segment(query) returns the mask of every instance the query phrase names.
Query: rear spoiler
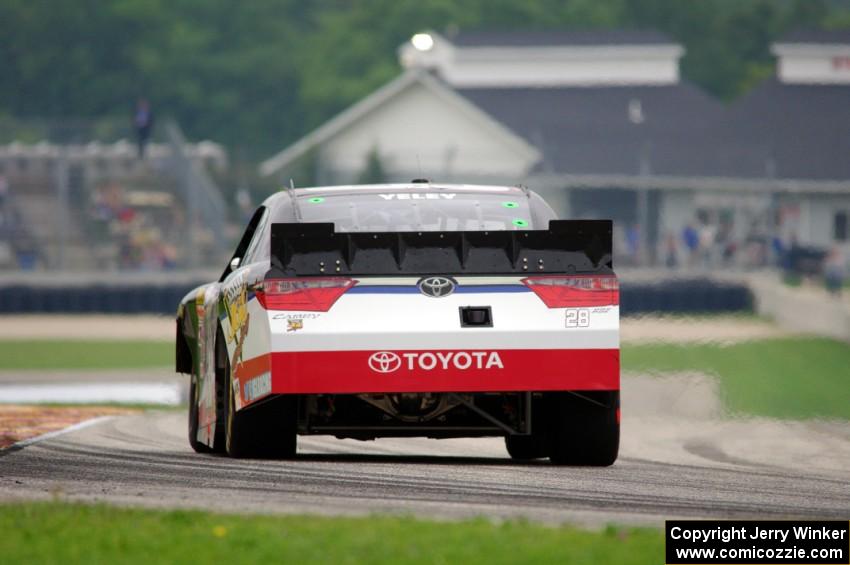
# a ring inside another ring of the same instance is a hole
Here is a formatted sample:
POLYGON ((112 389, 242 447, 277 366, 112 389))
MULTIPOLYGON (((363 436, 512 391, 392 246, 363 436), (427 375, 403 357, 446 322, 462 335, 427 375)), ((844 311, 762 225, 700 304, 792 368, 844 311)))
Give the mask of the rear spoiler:
POLYGON ((547 230, 404 232, 335 232, 333 223, 276 223, 271 225, 271 268, 268 277, 347 275, 425 275, 429 274, 462 275, 551 273, 562 274, 610 272, 613 267, 612 252, 612 220, 551 220, 547 230))

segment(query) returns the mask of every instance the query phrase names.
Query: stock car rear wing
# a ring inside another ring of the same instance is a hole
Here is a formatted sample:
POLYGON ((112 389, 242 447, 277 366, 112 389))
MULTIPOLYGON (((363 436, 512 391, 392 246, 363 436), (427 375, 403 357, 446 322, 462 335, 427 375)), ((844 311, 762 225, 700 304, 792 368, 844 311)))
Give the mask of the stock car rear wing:
POLYGON ((373 275, 377 276, 441 274, 449 275, 522 274, 612 274, 612 220, 552 220, 546 230, 402 232, 335 232, 333 223, 276 223, 271 226, 271 269, 265 278, 341 275, 373 275))

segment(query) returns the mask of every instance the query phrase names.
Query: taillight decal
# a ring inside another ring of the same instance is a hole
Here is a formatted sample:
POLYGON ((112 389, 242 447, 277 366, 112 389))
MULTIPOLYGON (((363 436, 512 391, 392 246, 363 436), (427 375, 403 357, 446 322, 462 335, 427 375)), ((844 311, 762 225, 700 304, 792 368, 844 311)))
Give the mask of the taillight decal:
POLYGON ((530 289, 550 308, 610 306, 619 305, 619 285, 616 276, 612 275, 543 275, 523 279, 520 281, 530 289))

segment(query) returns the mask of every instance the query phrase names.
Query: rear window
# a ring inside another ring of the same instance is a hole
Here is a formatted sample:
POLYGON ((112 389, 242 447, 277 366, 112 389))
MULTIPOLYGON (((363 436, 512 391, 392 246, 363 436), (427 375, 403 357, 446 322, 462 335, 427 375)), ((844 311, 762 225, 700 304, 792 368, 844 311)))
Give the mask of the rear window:
POLYGON ((524 195, 438 192, 416 192, 373 193, 352 195, 314 196, 303 196, 298 198, 302 222, 333 222, 337 232, 379 231, 452 231, 513 230, 534 229, 528 198, 524 195))

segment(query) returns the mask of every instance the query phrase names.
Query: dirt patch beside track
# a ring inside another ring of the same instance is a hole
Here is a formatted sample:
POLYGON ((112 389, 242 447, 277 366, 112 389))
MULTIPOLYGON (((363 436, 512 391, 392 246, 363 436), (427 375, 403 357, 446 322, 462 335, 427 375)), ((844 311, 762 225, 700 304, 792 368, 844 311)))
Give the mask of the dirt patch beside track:
POLYGON ((62 429, 89 419, 102 416, 130 414, 139 410, 116 407, 62 407, 40 406, 0 405, 0 451, 18 442, 62 429))
POLYGON ((165 316, 143 315, 15 315, 2 317, 0 328, 0 339, 55 339, 78 340, 96 339, 135 340, 149 340, 172 341, 175 335, 175 323, 173 318, 165 316))
POLYGON ((756 318, 729 316, 705 316, 689 317, 642 316, 621 318, 621 341, 625 343, 644 343, 655 342, 678 343, 709 343, 730 344, 744 341, 782 337, 791 334, 768 321, 756 318))

